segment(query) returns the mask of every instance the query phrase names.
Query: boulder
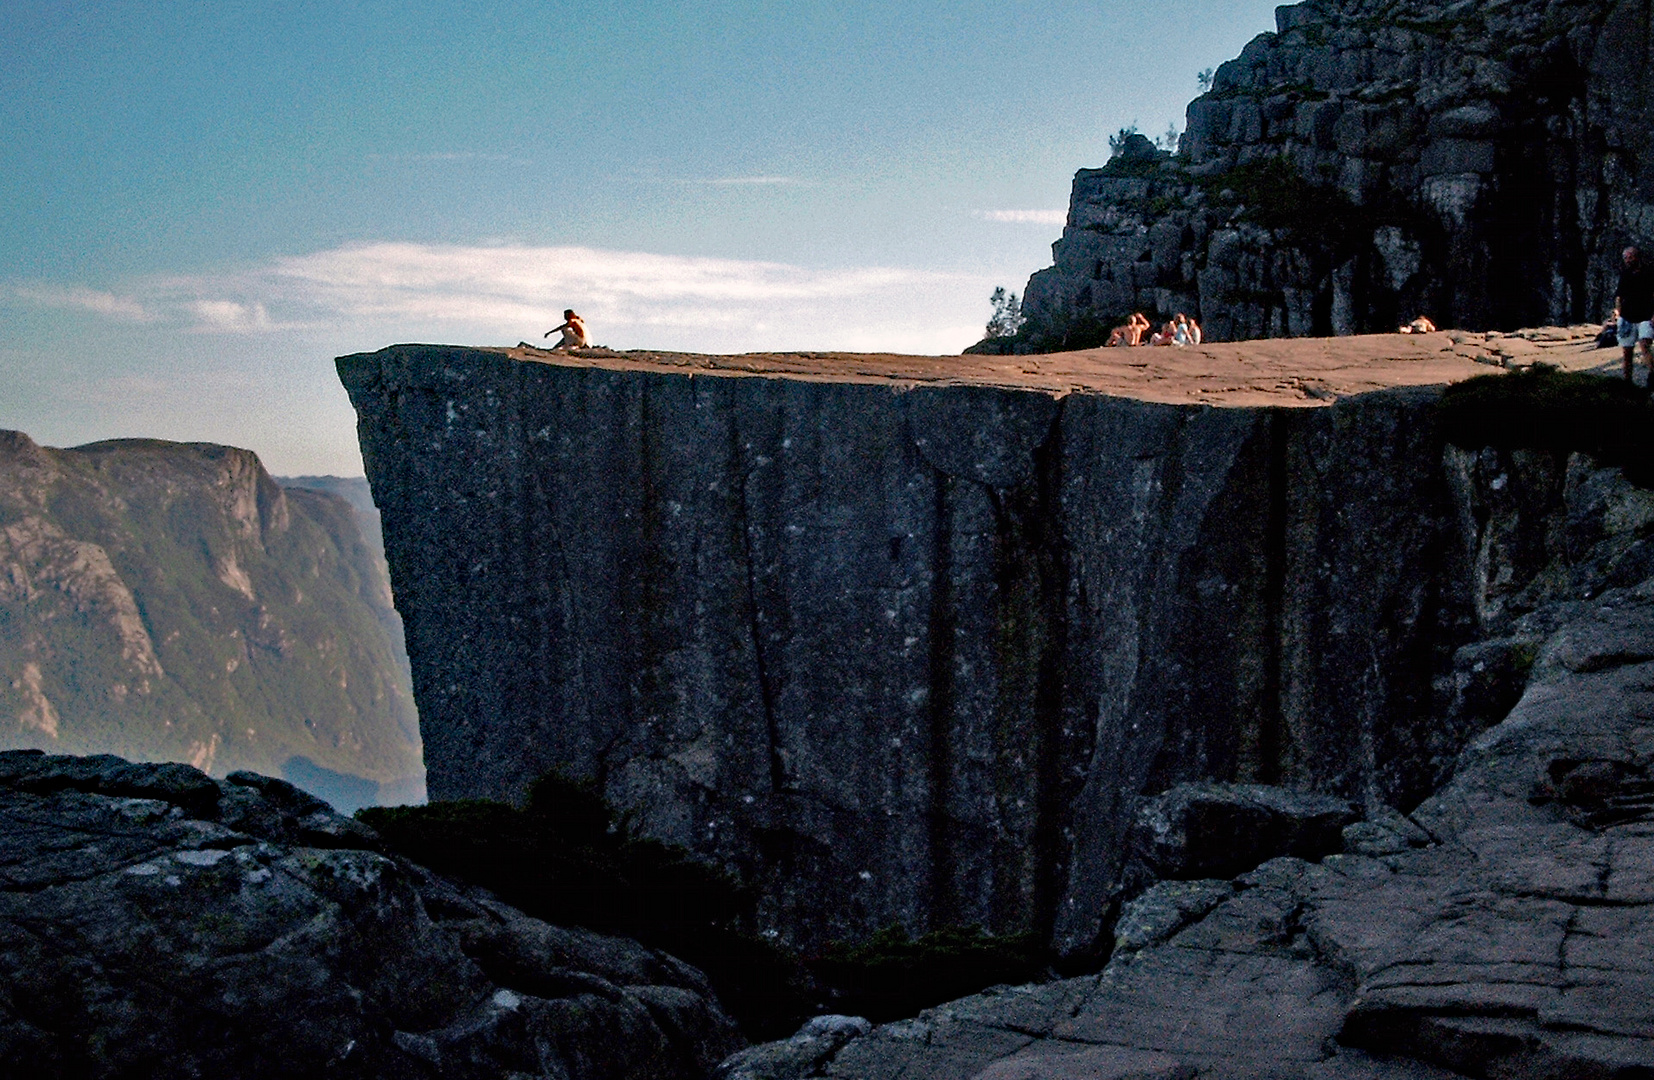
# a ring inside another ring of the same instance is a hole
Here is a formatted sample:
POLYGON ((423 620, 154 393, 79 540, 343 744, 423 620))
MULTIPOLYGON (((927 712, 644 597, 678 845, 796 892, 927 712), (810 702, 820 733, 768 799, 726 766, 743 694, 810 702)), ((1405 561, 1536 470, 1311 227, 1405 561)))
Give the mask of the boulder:
POLYGON ((1179 785, 1148 801, 1137 815, 1131 837, 1134 853, 1153 877, 1163 879, 1231 878, 1281 854, 1314 859, 1341 849, 1343 829, 1361 816, 1352 803, 1335 797, 1265 785, 1224 783, 1190 783, 1179 785))
POLYGON ((848 1041, 871 1031, 873 1025, 865 1018, 831 1014, 813 1017, 791 1038, 750 1047, 725 1059, 714 1072, 715 1080, 796 1080, 816 1074, 818 1067, 828 1060, 848 1041))
POLYGON ((0 754, 0 1057, 16 1075, 46 1078, 183 1076, 408 1078, 527 1077, 559 1078, 699 1077, 742 1042, 698 970, 627 940, 546 924, 384 852, 374 832, 283 781, 242 772, 218 782, 187 765, 135 765, 111 756, 80 758, 16 750, 0 754))

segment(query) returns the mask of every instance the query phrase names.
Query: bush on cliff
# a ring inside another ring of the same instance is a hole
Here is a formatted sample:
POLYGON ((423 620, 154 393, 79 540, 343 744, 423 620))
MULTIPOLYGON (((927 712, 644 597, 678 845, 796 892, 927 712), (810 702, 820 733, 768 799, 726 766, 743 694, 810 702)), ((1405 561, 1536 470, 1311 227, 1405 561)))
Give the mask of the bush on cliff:
POLYGON ((356 816, 375 829, 395 852, 440 873, 489 889, 504 901, 548 922, 626 936, 684 959, 705 971, 722 1003, 751 1039, 789 1035, 809 1007, 805 975, 795 958, 750 932, 754 897, 734 879, 676 846, 637 836, 594 789, 553 772, 534 782, 524 808, 487 800, 463 800, 389 808, 363 808, 356 816))
POLYGON ((1465 448, 1523 448, 1586 452, 1603 465, 1622 467, 1628 480, 1644 487, 1654 486, 1654 411, 1643 392, 1619 379, 1565 372, 1538 363, 1526 370, 1506 375, 1479 376, 1448 387, 1441 400, 1443 430, 1448 441, 1465 448))
POLYGON ((950 927, 932 931, 913 940, 901 926, 890 926, 858 945, 833 947, 810 964, 818 979, 834 992, 832 1007, 837 1011, 882 1022, 913 1016, 924 1008, 971 994, 997 984, 1019 984, 1041 979, 1050 964, 1049 954, 1034 933, 991 938, 976 927, 950 927))

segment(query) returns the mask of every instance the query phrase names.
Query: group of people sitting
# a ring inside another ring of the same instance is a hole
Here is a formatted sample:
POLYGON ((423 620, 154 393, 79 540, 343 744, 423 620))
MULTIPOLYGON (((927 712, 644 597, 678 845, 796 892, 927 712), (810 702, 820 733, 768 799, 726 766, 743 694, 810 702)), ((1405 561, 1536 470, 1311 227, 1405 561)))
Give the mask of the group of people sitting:
POLYGON ((1202 332, 1197 322, 1183 313, 1178 313, 1164 324, 1160 330, 1151 334, 1145 339, 1145 333, 1151 330, 1153 324, 1142 312, 1132 314, 1126 323, 1113 329, 1106 343, 1107 346, 1173 346, 1199 345, 1202 340, 1202 332))

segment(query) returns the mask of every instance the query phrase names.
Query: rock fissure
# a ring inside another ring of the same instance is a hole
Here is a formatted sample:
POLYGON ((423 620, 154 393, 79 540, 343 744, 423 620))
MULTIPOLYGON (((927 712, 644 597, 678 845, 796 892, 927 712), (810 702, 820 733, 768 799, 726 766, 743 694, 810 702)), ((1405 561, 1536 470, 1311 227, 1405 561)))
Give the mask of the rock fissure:
POLYGON ((747 488, 753 466, 742 459, 742 455, 751 449, 750 443, 743 444, 739 430, 732 424, 730 428, 731 476, 738 481, 733 496, 739 510, 735 525, 739 533, 746 589, 745 597, 756 682, 764 717, 764 728, 767 739, 768 789, 772 796, 789 791, 775 704, 775 687, 767 656, 768 651, 763 623, 756 560, 752 539, 753 524, 747 488))

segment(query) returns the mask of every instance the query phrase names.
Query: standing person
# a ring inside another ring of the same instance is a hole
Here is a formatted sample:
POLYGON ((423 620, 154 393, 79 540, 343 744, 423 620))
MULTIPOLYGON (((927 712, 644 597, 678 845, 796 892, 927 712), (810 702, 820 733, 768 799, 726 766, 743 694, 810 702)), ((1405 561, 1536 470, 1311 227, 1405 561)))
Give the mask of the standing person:
POLYGON ((552 352, 586 347, 589 341, 583 320, 571 309, 566 309, 564 313, 565 323, 546 332, 544 336, 548 338, 554 333, 562 331, 561 341, 552 347, 552 352))
POLYGON ((1625 379, 1634 384, 1634 354, 1640 348, 1650 367, 1650 388, 1654 389, 1654 273, 1643 259, 1638 247, 1629 246, 1622 253, 1623 268, 1619 278, 1616 301, 1619 318, 1616 338, 1623 351, 1623 370, 1625 379))

